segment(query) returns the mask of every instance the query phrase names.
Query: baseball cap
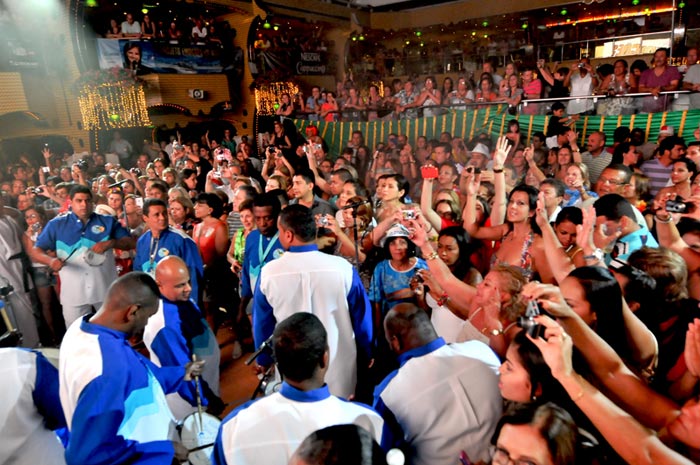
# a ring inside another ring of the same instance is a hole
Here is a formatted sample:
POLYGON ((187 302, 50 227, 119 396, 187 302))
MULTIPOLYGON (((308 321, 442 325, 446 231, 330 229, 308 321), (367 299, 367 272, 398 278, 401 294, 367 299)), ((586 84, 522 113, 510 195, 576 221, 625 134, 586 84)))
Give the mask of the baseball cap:
POLYGON ((670 136, 674 135, 674 128, 668 125, 664 125, 660 127, 659 131, 659 135, 665 135, 670 136))

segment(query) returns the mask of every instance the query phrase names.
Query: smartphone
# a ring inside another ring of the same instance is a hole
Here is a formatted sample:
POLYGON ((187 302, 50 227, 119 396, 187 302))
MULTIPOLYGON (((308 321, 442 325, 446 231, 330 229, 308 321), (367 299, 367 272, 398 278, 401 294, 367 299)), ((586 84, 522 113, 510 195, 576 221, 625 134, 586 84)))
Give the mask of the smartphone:
POLYGON ((52 170, 48 167, 44 166, 43 168, 42 166, 42 172, 45 173, 50 173, 51 171, 52 170))
POLYGON ((405 209, 407 210, 402 210, 403 218, 405 220, 414 220, 416 217, 416 213, 414 210, 410 209, 405 209))
POLYGON ((135 202, 138 208, 142 208, 144 203, 144 202, 143 198, 139 197, 136 197, 135 200, 135 202))
POLYGON ((439 171, 437 167, 430 165, 426 165, 428 166, 422 166, 421 169, 421 175, 423 179, 434 179, 438 178, 439 171))

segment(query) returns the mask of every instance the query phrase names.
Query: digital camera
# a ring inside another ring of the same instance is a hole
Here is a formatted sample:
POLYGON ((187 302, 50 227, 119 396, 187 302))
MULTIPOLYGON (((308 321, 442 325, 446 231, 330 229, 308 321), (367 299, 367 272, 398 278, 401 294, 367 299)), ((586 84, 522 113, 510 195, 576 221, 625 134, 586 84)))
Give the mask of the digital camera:
POLYGON ((518 318, 517 326, 525 330, 528 335, 533 338, 544 338, 545 327, 539 324, 535 321, 535 317, 541 314, 541 311, 539 305, 536 301, 532 300, 528 302, 525 315, 518 318))
POLYGON ((694 209, 694 205, 688 202, 684 202, 681 200, 667 200, 665 205, 666 209, 670 213, 686 213, 691 211, 694 209))
POLYGON ((402 211, 404 221, 405 220, 414 220, 416 217, 415 211, 410 209, 408 209, 402 211))

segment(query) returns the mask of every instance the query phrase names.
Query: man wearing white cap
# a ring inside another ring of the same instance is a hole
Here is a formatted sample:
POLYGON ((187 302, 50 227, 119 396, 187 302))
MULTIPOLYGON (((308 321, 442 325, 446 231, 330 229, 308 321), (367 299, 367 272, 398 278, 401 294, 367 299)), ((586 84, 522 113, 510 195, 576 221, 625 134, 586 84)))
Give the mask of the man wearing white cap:
POLYGON ((486 145, 481 143, 477 143, 471 152, 471 157, 467 165, 484 170, 489 168, 491 163, 491 155, 489 150, 486 145))

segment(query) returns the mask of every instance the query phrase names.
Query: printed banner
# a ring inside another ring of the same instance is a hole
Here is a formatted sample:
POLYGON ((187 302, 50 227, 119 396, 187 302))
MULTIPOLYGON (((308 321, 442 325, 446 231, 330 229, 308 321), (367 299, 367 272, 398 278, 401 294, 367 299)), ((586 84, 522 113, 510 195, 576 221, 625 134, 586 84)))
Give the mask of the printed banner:
POLYGON ((101 69, 109 69, 115 67, 122 67, 133 70, 138 75, 154 73, 187 74, 200 74, 223 73, 223 66, 221 60, 222 49, 216 45, 195 45, 173 44, 167 41, 145 41, 122 39, 97 39, 97 46, 99 65, 101 69))

